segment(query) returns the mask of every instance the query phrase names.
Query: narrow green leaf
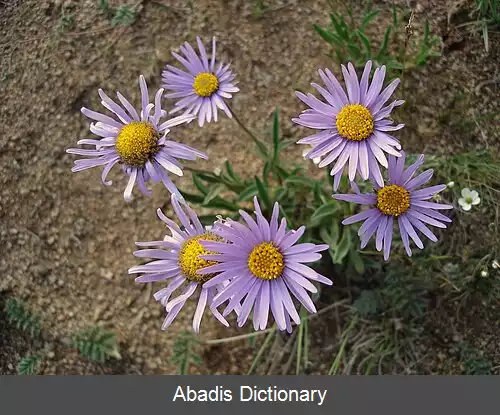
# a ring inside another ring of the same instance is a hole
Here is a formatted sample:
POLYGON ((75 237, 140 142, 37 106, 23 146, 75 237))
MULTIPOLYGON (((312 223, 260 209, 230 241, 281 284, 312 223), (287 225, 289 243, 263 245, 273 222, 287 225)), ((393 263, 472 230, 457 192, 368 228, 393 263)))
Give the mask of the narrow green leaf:
POLYGON ((265 144, 259 140, 255 138, 254 141, 257 147, 258 152, 260 156, 263 160, 269 160, 269 154, 265 144))
POLYGON ((354 317, 346 330, 342 333, 341 338, 341 344, 338 352, 336 356, 328 373, 329 376, 336 375, 340 366, 340 364, 344 356, 345 350, 349 336, 350 331, 353 329, 357 322, 357 317, 354 317))
POLYGON ((315 184, 315 183, 312 179, 301 176, 290 176, 285 180, 285 184, 297 185, 302 186, 309 188, 313 188, 315 184))
POLYGON ((278 188, 275 193, 275 199, 278 203, 279 202, 287 195, 288 191, 286 188, 278 188))
POLYGON ((336 43, 336 39, 334 38, 333 34, 326 30, 322 28, 315 24, 313 26, 316 31, 323 39, 329 43, 336 43))
POLYGON ((204 173, 196 173, 197 175, 200 179, 209 183, 218 183, 221 181, 219 177, 214 174, 204 173))
POLYGON ((285 180, 290 176, 290 173, 278 165, 276 165, 273 167, 273 171, 278 175, 280 179, 285 180))
POLYGON ((204 200, 204 196, 194 195, 189 193, 183 192, 185 191, 180 191, 181 195, 183 196, 186 201, 197 204, 202 204, 203 200, 204 200))
POLYGON ((343 16, 340 16, 338 21, 336 17, 333 13, 330 16, 332 24, 334 27, 337 33, 341 38, 345 40, 349 40, 349 36, 348 33, 346 29, 345 21, 343 20, 343 16))
POLYGON ((331 226, 330 235, 332 239, 332 242, 331 247, 334 248, 338 244, 340 236, 340 225, 338 221, 333 221, 331 226))
POLYGON ((327 227, 321 227, 319 233, 321 238, 323 242, 324 242, 330 246, 332 246, 332 238, 327 229, 325 228, 327 227))
POLYGON ((200 192, 201 194, 205 196, 208 192, 208 188, 203 184, 199 177, 197 173, 193 173, 192 176, 193 183, 200 192))
POLYGON ((278 159, 279 153, 280 133, 279 114, 279 110, 278 108, 274 111, 273 116, 273 148, 274 150, 273 159, 275 163, 278 159))
POLYGON ((293 219, 283 207, 283 205, 280 205, 280 211, 282 215, 286 220, 289 228, 295 229, 295 222, 293 219))
POLYGON ((333 252, 332 260, 334 264, 341 264, 351 248, 352 244, 351 236, 351 232, 347 230, 344 230, 342 237, 339 243, 336 248, 333 252))
POLYGON ((379 52, 376 58, 376 60, 380 60, 383 56, 385 56, 387 52, 390 35, 391 31, 391 26, 387 27, 384 37, 384 39, 379 52))
POLYGON ((378 15, 379 11, 380 10, 376 9, 372 11, 367 13, 364 17, 361 24, 360 29, 363 31, 374 18, 378 15))
POLYGON ((394 3, 392 12, 393 16, 393 21, 392 23, 394 28, 396 28, 398 25, 398 14, 397 7, 394 3))
POLYGON ((356 45, 352 43, 348 45, 348 49, 353 56, 354 56, 356 60, 359 60, 361 56, 361 52, 360 48, 356 45))
POLYGON ((207 203, 202 206, 213 208, 216 209, 224 209, 232 211, 238 211, 239 207, 236 205, 217 196, 214 199, 207 203))
POLYGON ((255 177, 255 181, 258 192, 259 197, 261 202, 264 204, 265 208, 269 211, 271 210, 271 200, 270 200, 268 192, 266 188, 262 182, 258 177, 255 177))
POLYGON ((230 165, 229 161, 226 161, 225 164, 226 171, 228 175, 235 183, 240 184, 242 183, 241 179, 234 171, 231 164, 230 165))
POLYGON ((279 142, 278 149, 279 151, 283 151, 284 149, 288 147, 292 144, 295 144, 297 140, 295 139, 290 139, 286 140, 282 140, 279 142))
POLYGON ((367 60, 371 57, 371 46, 370 42, 366 36, 360 31, 358 29, 357 34, 365 49, 365 56, 367 60))
POLYGON ((320 224, 325 220, 334 216, 338 211, 338 204, 330 202, 321 206, 315 210, 310 219, 310 226, 314 226, 320 224))
POLYGON ((262 176, 265 184, 267 185, 269 172, 272 170, 273 166, 273 162, 272 161, 270 162, 268 161, 264 163, 264 164, 262 176))
POLYGON ((208 192, 205 196, 205 197, 202 204, 205 206, 209 204, 213 199, 215 199, 224 188, 224 185, 220 184, 215 184, 217 185, 212 186, 208 192))
POLYGON ((262 345, 252 363, 251 366, 248 371, 247 374, 248 375, 252 374, 257 367, 261 358, 271 341, 274 336, 276 331, 276 327, 274 325, 273 327, 268 334, 265 339, 262 345))
MULTIPOLYGON (((306 319, 301 318, 301 323, 298 328, 297 348, 296 357, 296 375, 299 375, 301 370, 302 354, 304 339, 304 328, 306 319)), ((302 315, 303 314, 302 309, 301 310, 300 314, 302 315)))
POLYGON ((256 185, 255 183, 251 183, 250 185, 246 187, 243 191, 241 191, 237 199, 237 202, 242 202, 248 200, 252 198, 258 194, 258 190, 256 185))
POLYGON ((363 275, 365 271, 365 267, 363 259, 357 250, 353 249, 349 251, 349 261, 352 265, 355 270, 359 275, 363 275))
POLYGON ((217 222, 217 215, 202 215, 198 217, 200 218, 199 219, 202 224, 205 225, 211 226, 216 220, 217 222))

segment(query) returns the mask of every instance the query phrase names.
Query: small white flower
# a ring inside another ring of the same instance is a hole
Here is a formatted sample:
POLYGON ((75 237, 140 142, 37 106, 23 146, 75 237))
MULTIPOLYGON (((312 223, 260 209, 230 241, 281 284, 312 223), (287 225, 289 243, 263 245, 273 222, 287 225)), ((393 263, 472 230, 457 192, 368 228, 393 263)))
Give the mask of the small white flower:
POLYGON ((214 175, 219 176, 220 176, 221 172, 221 169, 218 167, 216 167, 213 171, 214 175))
POLYGON ((484 271, 481 271, 481 277, 485 278, 488 277, 488 272, 486 270, 482 270, 484 271))
POLYGON ((449 188, 453 188, 455 184, 454 181, 449 181, 451 182, 447 183, 447 187, 449 188))
POLYGON ((474 190, 470 190, 469 188, 464 188, 461 192, 462 197, 460 198, 459 198, 458 202, 464 211, 470 211, 473 205, 478 205, 480 202, 480 198, 478 192, 474 190))
MULTIPOLYGON (((307 148, 303 150, 302 155, 304 159, 309 159, 306 157, 308 153, 312 151, 312 148, 307 148)), ((317 158, 313 158, 312 160, 315 165, 318 165, 320 163, 321 159, 320 157, 315 157, 317 158)))
POLYGON ((495 269, 499 269, 500 267, 500 262, 499 264, 498 259, 497 261, 496 259, 492 261, 492 268, 495 269))

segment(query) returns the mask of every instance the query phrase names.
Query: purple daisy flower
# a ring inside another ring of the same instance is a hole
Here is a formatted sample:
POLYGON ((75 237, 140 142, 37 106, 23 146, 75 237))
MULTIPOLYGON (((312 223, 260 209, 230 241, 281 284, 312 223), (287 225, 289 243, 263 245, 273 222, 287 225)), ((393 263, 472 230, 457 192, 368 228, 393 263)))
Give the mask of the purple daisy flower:
POLYGON ((399 83, 399 79, 394 80, 382 91, 386 70, 385 66, 376 68, 370 85, 369 79, 373 62, 367 61, 360 82, 353 65, 349 63, 347 68, 342 64, 342 69, 347 91, 347 95, 334 75, 328 69, 317 71, 326 86, 326 89, 314 83, 310 84, 323 96, 327 103, 320 100, 311 94, 296 93, 297 97, 310 108, 302 112, 298 117, 291 120, 297 124, 322 131, 299 140, 297 144, 306 144, 314 147, 306 156, 311 159, 322 157, 319 167, 330 165, 337 160, 330 173, 334 178, 334 190, 337 191, 346 163, 348 167, 349 180, 353 181, 357 172, 365 180, 372 177, 379 185, 384 186, 379 164, 387 168, 388 164, 385 153, 399 157, 401 146, 398 140, 386 132, 402 129, 404 124, 396 125, 388 118, 394 108, 403 104, 403 100, 397 100, 385 106, 399 83))
POLYGON ((300 324, 300 319, 290 293, 311 313, 315 313, 316 309, 307 291, 316 294, 317 290, 311 281, 331 285, 332 281, 302 263, 318 261, 322 257, 318 252, 328 249, 328 245, 317 245, 310 243, 295 244, 305 231, 305 227, 290 231, 286 230, 287 223, 284 217, 278 227, 279 204, 275 203, 271 220, 267 221, 262 214, 257 198, 254 198, 256 221, 245 212, 240 210, 240 214, 246 225, 228 219, 223 227, 219 227, 215 232, 219 237, 226 239, 228 243, 213 241, 201 241, 204 248, 218 253, 200 256, 204 259, 219 262, 197 272, 202 275, 217 272, 221 273, 204 284, 203 288, 209 288, 229 279, 230 283, 214 298, 213 306, 216 307, 228 300, 230 301, 222 315, 228 315, 245 297, 237 322, 240 327, 244 325, 253 307, 253 325, 255 330, 262 330, 266 328, 270 308, 279 329, 291 332, 291 318, 296 324, 300 324))
POLYGON ((389 156, 388 165, 388 184, 381 187, 374 183, 376 194, 361 194, 356 184, 351 182, 356 194, 342 194, 332 195, 336 199, 366 205, 372 208, 345 219, 342 223, 347 225, 365 220, 357 233, 361 238, 361 249, 365 247, 372 236, 376 234, 376 247, 378 251, 384 250, 384 260, 389 259, 394 221, 397 220, 402 240, 408 256, 412 255, 409 238, 413 240, 419 249, 423 249, 423 243, 416 231, 420 232, 435 243, 438 239, 428 227, 430 225, 440 228, 446 228, 445 222, 451 222, 451 219, 436 211, 450 209, 454 206, 428 201, 435 195, 445 189, 447 185, 440 185, 419 189, 417 189, 428 182, 433 176, 433 169, 427 170, 417 176, 413 177, 417 170, 424 163, 424 155, 420 155, 416 162, 404 170, 405 164, 405 152, 399 157, 389 156))
MULTIPOLYGON (((166 235, 163 241, 137 242, 137 246, 146 247, 156 246, 164 249, 145 249, 134 252, 135 256, 141 258, 155 258, 150 263, 129 268, 129 274, 144 274, 136 278, 135 282, 146 283, 170 280, 168 286, 155 293, 153 297, 165 307, 167 315, 162 326, 163 331, 167 329, 174 320, 187 301, 203 283, 212 279, 216 274, 212 273, 198 274, 197 272, 205 267, 215 265, 216 261, 200 259, 200 255, 211 253, 199 243, 203 241, 224 241, 214 233, 215 227, 203 227, 196 214, 189 206, 185 205, 185 211, 181 206, 176 196, 172 194, 171 199, 173 208, 184 229, 180 228, 176 223, 165 216, 159 208, 157 211, 158 217, 165 223, 171 232, 171 236, 166 235), (170 298, 174 292, 184 287, 180 295, 173 299, 170 298)), ((208 306, 213 315, 225 326, 229 326, 228 322, 218 311, 214 305, 213 300, 219 290, 223 289, 229 282, 219 278, 217 284, 213 284, 208 288, 202 287, 193 321, 193 330, 198 333, 204 310, 208 306)), ((235 309, 237 314, 240 309, 239 304, 235 309)))
POLYGON ((75 161, 72 171, 76 172, 103 165, 102 182, 109 187, 113 183, 106 180, 107 175, 116 164, 120 164, 123 171, 129 178, 124 194, 125 201, 131 200, 133 188, 136 182, 140 191, 148 197, 152 192, 146 187, 146 183, 151 179, 154 184, 161 181, 170 192, 182 198, 177 188, 169 177, 168 172, 183 176, 182 166, 177 159, 194 160, 198 157, 208 159, 205 154, 191 147, 166 139, 171 127, 191 121, 195 117, 187 115, 181 116, 162 122, 162 118, 166 116, 166 112, 160 108, 163 89, 157 91, 154 104, 149 103, 148 89, 144 78, 141 74, 139 80, 141 92, 142 108, 140 115, 124 96, 117 92, 121 106, 116 103, 99 88, 99 93, 102 105, 116 116, 118 120, 106 115, 88 109, 84 107, 80 110, 85 116, 98 122, 90 124, 90 131, 103 138, 98 140, 92 139, 83 139, 76 143, 80 145, 93 145, 96 149, 89 149, 69 148, 67 153, 92 157, 75 161))
POLYGON ((198 116, 199 125, 203 126, 205 122, 211 123, 212 118, 216 123, 218 108, 224 111, 228 117, 232 119, 232 113, 223 98, 232 99, 232 94, 240 90, 235 86, 238 82, 233 82, 235 76, 229 68, 230 64, 224 66, 221 62, 216 69, 216 60, 215 58, 216 46, 215 36, 212 41, 212 54, 210 62, 200 37, 196 37, 200 55, 186 42, 179 49, 184 55, 184 57, 172 51, 173 56, 186 68, 186 72, 168 64, 162 74, 163 85, 166 90, 175 91, 166 95, 167 98, 182 98, 174 104, 175 109, 170 112, 174 113, 183 109, 187 112, 198 116))

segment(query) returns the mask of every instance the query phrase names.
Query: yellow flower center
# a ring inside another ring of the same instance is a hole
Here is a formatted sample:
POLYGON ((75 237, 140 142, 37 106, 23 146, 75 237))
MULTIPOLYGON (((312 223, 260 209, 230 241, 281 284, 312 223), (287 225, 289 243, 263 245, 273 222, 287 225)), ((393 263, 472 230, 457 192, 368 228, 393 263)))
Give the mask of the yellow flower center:
POLYGON ((410 207, 410 192, 404 188, 398 185, 389 185, 384 187, 377 192, 377 207, 383 214, 397 217, 406 212, 410 207))
POLYGON ((179 265, 183 274, 188 280, 203 283, 211 279, 216 274, 202 274, 204 275, 197 274, 197 271, 206 267, 217 264, 217 261, 205 260, 198 257, 201 255, 217 254, 213 252, 208 251, 201 245, 200 240, 209 241, 221 241, 221 238, 208 232, 203 234, 193 237, 185 241, 182 246, 179 255, 179 265))
POLYGON ((219 83, 218 79, 214 74, 210 73, 200 73, 195 77, 193 85, 195 91, 199 96, 204 97, 208 97, 212 95, 219 87, 219 83))
POLYGON ((124 126, 116 137, 115 148, 120 156, 122 162, 135 166, 143 166, 149 158, 157 152, 160 148, 157 144, 159 138, 159 134, 151 124, 146 122, 133 122, 124 126))
POLYGON ((284 268, 284 258, 282 253, 272 243, 266 242, 254 247, 248 258, 248 266, 251 272, 258 278, 266 280, 270 280, 278 278, 281 274, 284 268))
POLYGON ((350 140, 357 141, 362 141, 370 136, 374 129, 374 122, 372 114, 366 107, 358 104, 344 106, 336 117, 336 126, 340 135, 350 140))

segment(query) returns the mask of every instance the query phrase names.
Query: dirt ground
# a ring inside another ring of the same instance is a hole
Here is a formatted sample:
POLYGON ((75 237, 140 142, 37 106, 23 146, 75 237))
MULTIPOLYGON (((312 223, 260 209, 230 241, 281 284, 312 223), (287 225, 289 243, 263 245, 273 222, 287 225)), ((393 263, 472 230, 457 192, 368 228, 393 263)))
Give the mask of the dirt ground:
MULTIPOLYGON (((81 138, 90 138, 87 120, 79 112, 82 105, 100 111, 98 87, 110 92, 118 91, 139 102, 138 76, 143 73, 151 89, 159 87, 163 65, 174 62, 169 52, 200 34, 206 41, 216 35, 220 59, 231 62, 241 90, 231 103, 241 119, 259 134, 268 133, 272 111, 280 107, 284 136, 299 137, 302 133, 289 119, 303 109, 294 95, 294 89, 308 90, 310 82, 317 81, 317 68, 335 66, 326 55, 327 45, 312 29, 313 23, 328 24, 328 5, 322 0, 273 0, 259 19, 252 14, 253 2, 245 0, 163 0, 138 2, 136 23, 126 28, 113 27, 101 13, 95 0, 9 0, 0 2, 0 91, 0 300, 15 295, 41 315, 43 336, 36 346, 45 352, 40 374, 158 374, 175 373, 176 367, 169 362, 172 346, 179 333, 189 328, 191 311, 182 312, 167 333, 160 330, 164 310, 152 300, 152 286, 137 285, 126 269, 136 264, 134 242, 162 238, 165 231, 155 217, 155 209, 164 204, 168 196, 166 189, 156 187, 152 198, 138 196, 129 205, 123 201, 124 180, 115 171, 113 187, 104 187, 97 169, 71 174, 74 157, 64 152, 81 138), (104 364, 92 364, 66 345, 73 333, 99 321, 118 333, 123 360, 104 364)), ((467 128, 458 122, 465 116, 476 117, 498 108, 499 49, 493 46, 487 55, 480 36, 457 27, 461 21, 448 22, 450 7, 440 0, 419 1, 416 7, 416 27, 421 27, 426 16, 430 19, 432 32, 443 37, 443 55, 421 69, 406 75, 403 92, 409 103, 397 116, 408 125, 402 140, 408 151, 456 153, 480 147, 499 148, 498 141, 480 121, 467 128), (465 101, 457 101, 458 95, 467 97, 465 101)), ((209 160, 190 164, 210 171, 230 158, 239 174, 250 175, 261 166, 256 158, 250 157, 253 145, 233 121, 223 118, 201 129, 195 124, 176 131, 175 138, 208 153, 209 160)), ((252 359, 253 350, 245 341, 203 348, 203 365, 192 373, 245 373, 252 359)), ((0 373, 16 373, 16 364, 29 348, 24 337, 10 329, 0 313, 0 373)), ((206 317, 202 324, 202 337, 208 339, 246 333, 246 329, 222 329, 206 317)), ((315 341, 317 356, 328 352, 320 340, 315 341)), ((292 146, 288 152, 291 158, 300 157, 300 150, 292 146)), ((312 326, 319 333, 328 333, 319 321, 312 326)), ((490 325, 478 335, 494 336, 490 325)), ((125 2, 108 1, 112 7, 125 2)), ((488 343, 498 344, 498 329, 496 337, 488 343)), ((190 182, 187 176, 177 184, 190 182)), ((376 3, 386 8, 388 1, 376 3)))

